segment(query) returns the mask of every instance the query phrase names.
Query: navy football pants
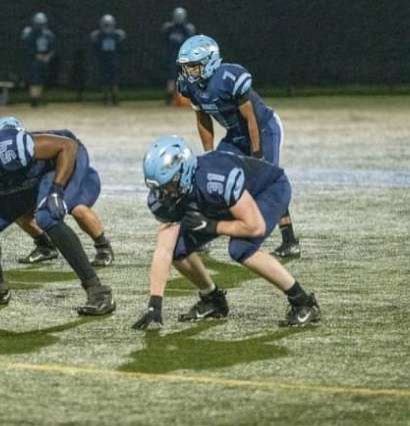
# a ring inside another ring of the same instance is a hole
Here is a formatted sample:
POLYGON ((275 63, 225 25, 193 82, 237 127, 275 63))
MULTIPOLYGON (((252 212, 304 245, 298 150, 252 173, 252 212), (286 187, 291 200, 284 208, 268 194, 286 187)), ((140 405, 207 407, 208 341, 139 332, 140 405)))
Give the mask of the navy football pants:
MULTIPOLYGON (((266 232, 264 236, 255 238, 241 238, 231 237, 229 243, 229 253, 232 259, 241 263, 256 252, 260 247, 266 238, 268 238, 281 218, 288 208, 291 197, 291 186, 286 175, 282 175, 279 179, 256 197, 255 200, 261 212, 266 224, 266 232)), ((188 232, 181 229, 174 253, 174 260, 182 260, 202 246, 218 237, 216 236, 202 235, 198 233, 188 232)))

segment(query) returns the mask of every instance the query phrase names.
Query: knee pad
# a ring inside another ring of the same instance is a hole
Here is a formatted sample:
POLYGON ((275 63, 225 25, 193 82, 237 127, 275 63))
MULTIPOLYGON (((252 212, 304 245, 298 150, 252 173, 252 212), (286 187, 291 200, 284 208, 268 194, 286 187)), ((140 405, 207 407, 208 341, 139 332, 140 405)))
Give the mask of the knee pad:
POLYGON ((257 251, 259 247, 250 241, 242 240, 232 240, 229 245, 229 254, 231 258, 235 261, 239 263, 243 263, 246 259, 252 255, 257 251))
POLYGON ((39 210, 35 213, 35 218, 38 225, 43 231, 46 231, 59 223, 54 219, 53 219, 48 209, 44 208, 39 210))

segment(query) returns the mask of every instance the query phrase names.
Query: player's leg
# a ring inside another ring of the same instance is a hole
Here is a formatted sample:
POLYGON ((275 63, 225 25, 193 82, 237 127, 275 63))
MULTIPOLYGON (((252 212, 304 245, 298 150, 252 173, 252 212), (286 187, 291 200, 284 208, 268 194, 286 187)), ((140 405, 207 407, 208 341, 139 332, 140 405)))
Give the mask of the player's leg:
MULTIPOLYGON (((91 262, 93 266, 109 266, 114 261, 114 253, 109 240, 105 235, 103 226, 97 214, 91 209, 97 201, 101 191, 101 182, 97 171, 91 167, 88 166, 86 174, 81 183, 76 185, 79 189, 71 195, 69 190, 69 196, 73 201, 73 208, 69 211, 73 216, 81 228, 85 232, 93 239, 96 251, 96 255, 93 261, 91 262)), ((86 150, 82 146, 81 150, 86 150)))
MULTIPOLYGON (((101 315, 109 313, 115 310, 115 303, 113 299, 110 287, 102 285, 94 269, 90 263, 78 237, 72 229, 62 221, 58 222, 51 215, 44 201, 48 194, 54 177, 54 173, 49 173, 42 178, 39 189, 39 193, 37 203, 38 207, 35 217, 38 225, 45 231, 79 278, 83 287, 87 294, 87 301, 85 305, 77 307, 77 312, 82 315, 101 315)), ((67 205, 68 211, 72 211, 78 204, 78 200, 81 195, 81 187, 89 171, 88 155, 84 147, 80 145, 78 153, 75 171, 64 191, 64 198, 67 205)))
POLYGON ((313 294, 308 294, 289 272, 271 255, 261 251, 260 247, 264 240, 270 235, 290 201, 290 184, 284 176, 280 181, 275 184, 256 199, 259 208, 265 220, 267 230, 265 236, 258 238, 232 238, 229 245, 229 251, 231 258, 245 266, 277 287, 287 296, 290 306, 286 319, 281 325, 305 325, 309 323, 317 323, 320 319, 320 309, 313 294))
POLYGON ((83 204, 75 207, 71 213, 81 229, 93 239, 96 252, 95 259, 90 263, 94 266, 107 266, 111 265, 114 259, 114 253, 109 239, 105 235, 103 226, 100 219, 93 209, 83 204))
MULTIPOLYGON (((16 193, 0 196, 0 233, 6 229, 10 225, 15 222, 18 217, 21 216, 31 209, 36 199, 36 191, 31 189, 16 193)), ((1 245, 0 247, 0 305, 6 305, 10 301, 11 294, 4 276, 1 264, 1 245)))
POLYGON ((187 312, 179 316, 179 321, 189 321, 198 320, 210 317, 218 318, 224 317, 228 314, 229 310, 225 295, 226 291, 220 289, 216 286, 211 277, 202 260, 196 252, 199 247, 213 240, 217 236, 199 236, 181 232, 175 249, 173 266, 183 275, 199 289, 199 301, 194 304, 187 312))
MULTIPOLYGON (((2 253, 1 244, 0 246, 0 305, 6 305, 10 302, 11 295, 10 291, 4 277, 1 262, 2 253)), ((1 218, 0 220, 0 226, 1 224, 1 218)))
MULTIPOLYGON (((281 148, 284 138, 284 133, 281 121, 278 115, 274 112, 274 117, 269 122, 265 128, 261 129, 261 145, 265 160, 275 165, 279 166, 281 148)), ((287 209, 279 222, 279 228, 281 232, 282 242, 273 252, 273 254, 280 258, 291 258, 300 257, 301 253, 300 248, 299 241, 295 235, 292 221, 289 209, 287 209)))
POLYGON ((27 255, 18 259, 18 262, 22 264, 34 264, 54 259, 58 257, 58 251, 46 233, 38 227, 35 221, 33 213, 29 213, 19 218, 16 222, 20 228, 32 237, 35 246, 33 250, 27 255))

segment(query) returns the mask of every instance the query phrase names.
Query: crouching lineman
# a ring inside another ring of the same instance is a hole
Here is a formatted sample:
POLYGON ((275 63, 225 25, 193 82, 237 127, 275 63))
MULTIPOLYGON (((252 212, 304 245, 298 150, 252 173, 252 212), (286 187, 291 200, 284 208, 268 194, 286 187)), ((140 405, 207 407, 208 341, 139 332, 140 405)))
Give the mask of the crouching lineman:
MULTIPOLYGON (((102 285, 88 259, 76 234, 63 220, 66 214, 71 212, 79 205, 91 206, 98 197, 100 189, 98 174, 90 167, 88 154, 84 146, 73 138, 49 134, 32 134, 24 130, 22 124, 14 117, 7 117, 0 120, 0 233, 20 217, 35 210, 36 223, 49 237, 70 265, 81 281, 82 286, 87 294, 87 302, 76 309, 80 315, 102 315, 115 311, 115 306, 110 287, 102 285)), ((4 279, 0 263, 0 304, 7 304, 10 299, 10 292, 4 279)))
MULTIPOLYGON (((103 267, 111 265, 114 259, 114 253, 110 241, 105 235, 103 226, 97 214, 91 209, 91 205, 96 201, 96 199, 89 205, 77 205, 70 213, 84 232, 86 232, 93 241, 96 252, 95 256, 91 263, 94 266, 103 267)), ((19 263, 26 264, 34 264, 54 259, 58 257, 58 251, 48 236, 36 223, 32 211, 18 219, 16 222, 21 228, 33 238, 34 244, 34 249, 27 255, 19 259, 19 263)), ((33 135, 40 134, 47 134, 63 136, 76 140, 80 142, 72 132, 68 130, 49 130, 41 132, 29 132, 33 135)), ((98 175, 96 174, 95 186, 100 187, 98 175)), ((1 128, 1 119, 0 121, 0 130, 1 128)))
POLYGON ((143 164, 145 183, 150 189, 148 204, 153 214, 162 222, 158 233, 156 249, 153 256, 150 275, 150 297, 148 309, 134 325, 135 329, 155 328, 162 325, 162 302, 171 263, 199 289, 199 300, 190 310, 179 317, 180 321, 198 320, 209 317, 226 317, 229 310, 224 291, 216 286, 195 250, 220 235, 230 236, 229 253, 232 258, 276 286, 286 294, 290 305, 286 318, 281 324, 285 326, 302 326, 320 321, 320 310, 314 294, 307 294, 300 284, 273 256, 260 250, 261 244, 271 233, 288 207, 291 196, 290 184, 282 169, 270 163, 250 157, 237 156, 229 152, 215 151, 196 157, 181 137, 167 136, 156 140, 146 153, 143 164))

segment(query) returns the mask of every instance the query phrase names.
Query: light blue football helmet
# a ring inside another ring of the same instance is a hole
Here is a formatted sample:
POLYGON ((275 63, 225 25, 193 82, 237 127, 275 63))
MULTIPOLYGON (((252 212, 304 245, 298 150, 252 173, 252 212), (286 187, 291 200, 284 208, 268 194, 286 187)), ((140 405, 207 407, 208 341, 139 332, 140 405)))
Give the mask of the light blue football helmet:
POLYGON ((178 54, 177 62, 182 68, 183 74, 191 83, 199 80, 203 81, 208 79, 213 75, 217 68, 221 65, 222 61, 220 54, 219 47, 215 40, 210 37, 203 35, 196 35, 187 39, 182 45, 178 54), (198 76, 194 76, 190 73, 188 68, 194 65, 201 65, 200 71, 198 76))
POLYGON ((182 137, 175 135, 163 136, 155 140, 146 152, 143 162, 143 169, 145 182, 148 188, 157 190, 163 195, 178 198, 190 192, 192 188, 192 180, 197 164, 197 159, 182 137), (168 193, 171 186, 172 194, 168 193), (169 190, 165 191, 166 187, 169 190))
POLYGON ((7 116, 3 117, 0 117, 0 130, 7 129, 11 128, 22 129, 24 128, 22 122, 16 118, 12 116, 7 116))

